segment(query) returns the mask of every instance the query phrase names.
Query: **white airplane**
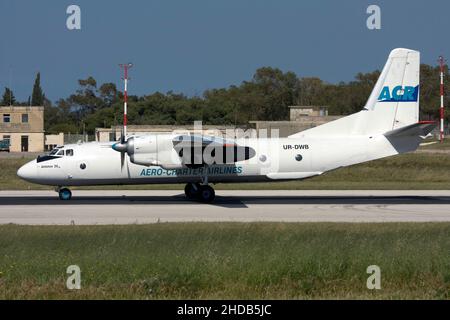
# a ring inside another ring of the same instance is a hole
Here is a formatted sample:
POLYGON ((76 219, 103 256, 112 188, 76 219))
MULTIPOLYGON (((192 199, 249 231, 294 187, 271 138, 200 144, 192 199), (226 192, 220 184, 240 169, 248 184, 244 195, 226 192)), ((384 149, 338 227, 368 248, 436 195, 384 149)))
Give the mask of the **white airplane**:
POLYGON ((303 179, 319 175, 331 170, 407 152, 414 151, 425 137, 435 126, 435 122, 419 122, 419 85, 420 53, 414 50, 399 48, 392 51, 366 104, 361 111, 328 123, 297 133, 286 138, 270 138, 224 139, 199 135, 179 135, 175 134, 122 136, 119 142, 100 143, 96 142, 61 146, 21 167, 17 173, 20 178, 35 183, 55 186, 61 200, 71 200, 71 192, 67 186, 112 185, 186 183, 185 192, 187 198, 207 202, 214 201, 215 190, 208 184, 222 182, 249 182, 303 179))

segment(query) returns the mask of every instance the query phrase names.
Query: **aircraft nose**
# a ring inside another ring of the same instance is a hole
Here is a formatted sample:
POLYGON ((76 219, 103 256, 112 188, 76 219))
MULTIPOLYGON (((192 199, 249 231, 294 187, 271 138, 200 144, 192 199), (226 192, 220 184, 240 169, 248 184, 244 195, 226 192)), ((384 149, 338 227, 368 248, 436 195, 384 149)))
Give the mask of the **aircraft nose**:
POLYGON ((37 169, 35 160, 27 163, 18 169, 17 174, 19 177, 25 180, 29 180, 37 177, 37 169))

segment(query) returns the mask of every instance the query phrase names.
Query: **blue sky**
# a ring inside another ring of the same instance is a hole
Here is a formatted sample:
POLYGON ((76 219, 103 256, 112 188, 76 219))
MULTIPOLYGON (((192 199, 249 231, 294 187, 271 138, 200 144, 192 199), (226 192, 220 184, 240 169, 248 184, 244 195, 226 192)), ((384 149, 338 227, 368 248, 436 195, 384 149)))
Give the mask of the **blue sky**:
POLYGON ((30 94, 36 72, 41 71, 43 90, 52 101, 66 97, 77 89, 77 80, 92 75, 99 83, 113 82, 121 87, 119 63, 131 61, 135 64, 131 72, 130 94, 145 94, 157 91, 166 92, 170 90, 198 96, 207 88, 226 87, 250 79, 257 68, 264 66, 278 67, 284 71, 293 71, 300 76, 317 76, 329 82, 349 81, 358 72, 366 72, 382 68, 390 50, 396 47, 408 47, 421 51, 423 63, 435 64, 439 54, 450 57, 450 42, 445 32, 450 30, 450 1, 444 0, 415 1, 317 0, 306 1, 282 0, 273 1, 255 0, 172 0, 150 1, 137 0, 119 1, 93 0, 51 1, 0 0, 0 40, 0 88, 11 86, 19 100, 26 100, 30 94), (81 7, 81 30, 69 31, 66 27, 66 9, 71 3, 81 7), (381 30, 368 30, 366 26, 366 9, 372 3, 381 7, 381 30))

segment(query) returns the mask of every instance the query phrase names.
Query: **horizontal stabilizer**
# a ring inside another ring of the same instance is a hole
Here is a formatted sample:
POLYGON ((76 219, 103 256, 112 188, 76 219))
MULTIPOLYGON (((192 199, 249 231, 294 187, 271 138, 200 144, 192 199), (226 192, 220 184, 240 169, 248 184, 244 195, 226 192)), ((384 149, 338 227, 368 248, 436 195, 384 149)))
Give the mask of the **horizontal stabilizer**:
POLYGON ((436 127, 437 123, 433 121, 423 121, 425 122, 421 122, 413 124, 393 130, 386 133, 384 135, 389 138, 390 137, 395 137, 418 136, 425 136, 427 135, 436 127))

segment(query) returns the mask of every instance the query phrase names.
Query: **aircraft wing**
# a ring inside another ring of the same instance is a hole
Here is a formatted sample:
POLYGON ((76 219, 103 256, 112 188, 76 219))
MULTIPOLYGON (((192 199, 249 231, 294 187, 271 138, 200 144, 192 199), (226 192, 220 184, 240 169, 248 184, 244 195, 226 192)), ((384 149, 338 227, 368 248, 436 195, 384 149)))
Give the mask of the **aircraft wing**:
POLYGON ((243 161, 254 157, 256 153, 252 148, 244 146, 240 146, 233 140, 210 136, 198 135, 181 135, 176 137, 172 140, 174 149, 182 159, 182 162, 188 166, 200 166, 218 164, 232 164, 239 161, 243 161))

